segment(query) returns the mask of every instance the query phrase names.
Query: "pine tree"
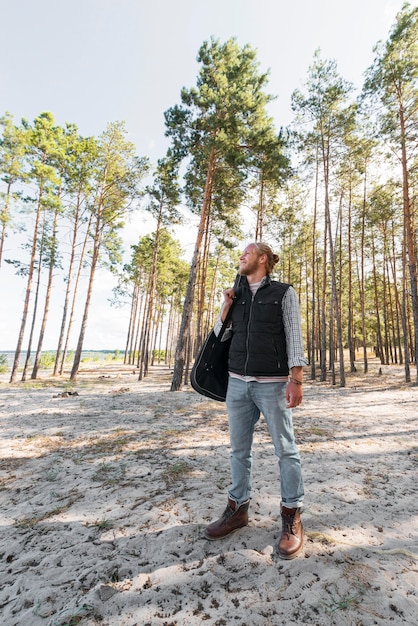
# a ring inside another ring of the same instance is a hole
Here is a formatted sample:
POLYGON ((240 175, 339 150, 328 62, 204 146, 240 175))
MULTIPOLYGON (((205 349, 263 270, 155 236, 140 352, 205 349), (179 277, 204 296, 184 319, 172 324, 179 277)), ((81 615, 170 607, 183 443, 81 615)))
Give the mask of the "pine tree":
MULTIPOLYGON (((200 194, 195 194, 195 198, 200 196, 200 217, 181 323, 179 331, 171 390, 179 390, 182 384, 186 359, 187 341, 190 346, 190 332, 193 309, 196 280, 203 243, 213 215, 213 202, 216 189, 221 198, 221 188, 216 185, 221 171, 230 168, 235 181, 235 201, 239 204, 244 192, 243 185, 247 174, 246 169, 254 156, 259 153, 266 130, 266 118, 265 107, 271 98, 262 91, 267 81, 267 74, 259 74, 255 51, 248 45, 241 49, 233 38, 223 44, 213 39, 200 47, 197 60, 201 65, 196 87, 181 92, 182 105, 173 107, 166 114, 166 134, 171 138, 173 155, 180 161, 187 158, 189 176, 201 181, 200 194)), ((238 204, 229 209, 237 214, 238 204)))

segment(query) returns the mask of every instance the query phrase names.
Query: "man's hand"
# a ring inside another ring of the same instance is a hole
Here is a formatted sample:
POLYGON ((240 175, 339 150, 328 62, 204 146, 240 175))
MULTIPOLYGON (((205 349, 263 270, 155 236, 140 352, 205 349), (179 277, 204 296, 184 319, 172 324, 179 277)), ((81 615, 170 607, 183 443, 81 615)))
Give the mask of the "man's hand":
POLYGON ((303 373, 303 368, 300 366, 296 366, 291 369, 290 379, 287 385, 286 392, 287 408, 294 408, 300 405, 302 401, 303 395, 302 387, 303 373))
POLYGON ((232 304, 233 299, 235 294, 234 292, 234 288, 229 288, 223 292, 224 298, 224 302, 227 303, 232 304))
POLYGON ((232 304, 234 297, 234 290, 233 288, 229 288, 223 292, 224 297, 224 301, 222 309, 221 320, 224 321, 227 314, 232 304))
POLYGON ((293 382, 290 380, 287 385, 286 392, 287 408, 294 408, 300 405, 303 397, 302 386, 293 382))

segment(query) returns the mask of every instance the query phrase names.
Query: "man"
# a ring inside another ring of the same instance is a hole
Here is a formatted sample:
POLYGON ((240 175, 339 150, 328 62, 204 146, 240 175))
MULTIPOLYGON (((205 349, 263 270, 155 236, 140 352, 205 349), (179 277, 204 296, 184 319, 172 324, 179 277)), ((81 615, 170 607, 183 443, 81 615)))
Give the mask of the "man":
MULTIPOLYGON (((230 434, 230 462, 232 482, 228 494, 228 504, 221 518, 207 526, 204 532, 206 538, 212 540, 220 539, 248 524, 248 511, 251 492, 252 474, 252 447, 254 430, 261 413, 265 417, 279 462, 280 472, 282 530, 278 546, 279 557, 290 560, 299 554, 303 546, 303 530, 300 514, 304 493, 300 457, 294 438, 291 409, 300 405, 302 398, 302 367, 308 363, 304 355, 298 298, 292 286, 271 280, 270 275, 278 259, 269 246, 263 243, 251 243, 244 250, 240 258, 239 268, 240 280, 237 301, 232 311, 230 326, 225 333, 233 332, 229 355, 229 379, 226 401, 230 434)), ((223 321, 232 304, 235 294, 232 287, 224 292, 224 302, 219 320, 215 326, 215 332, 219 332, 223 321)))

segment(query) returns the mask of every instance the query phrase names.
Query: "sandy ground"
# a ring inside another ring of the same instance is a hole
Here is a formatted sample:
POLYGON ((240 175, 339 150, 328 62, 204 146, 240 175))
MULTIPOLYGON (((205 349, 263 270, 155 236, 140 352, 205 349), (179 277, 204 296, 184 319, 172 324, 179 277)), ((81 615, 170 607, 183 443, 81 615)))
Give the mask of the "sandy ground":
POLYGON ((292 561, 280 561, 275 550, 279 536, 280 499, 277 464, 263 420, 258 425, 254 450, 254 486, 248 527, 217 543, 204 540, 203 528, 224 510, 229 482, 228 432, 225 405, 202 398, 189 388, 177 393, 169 392, 170 373, 158 367, 141 383, 131 369, 108 368, 82 373, 74 387, 63 381, 11 385, 0 383, 1 440, 0 445, 0 622, 2 626, 122 626, 227 625, 242 626, 307 624, 352 626, 418 624, 418 525, 417 472, 418 388, 402 383, 402 368, 383 368, 383 374, 351 377, 347 389, 333 388, 325 383, 306 383, 303 406, 294 411, 295 429, 302 457, 306 496, 304 511, 305 545, 302 556, 292 561))

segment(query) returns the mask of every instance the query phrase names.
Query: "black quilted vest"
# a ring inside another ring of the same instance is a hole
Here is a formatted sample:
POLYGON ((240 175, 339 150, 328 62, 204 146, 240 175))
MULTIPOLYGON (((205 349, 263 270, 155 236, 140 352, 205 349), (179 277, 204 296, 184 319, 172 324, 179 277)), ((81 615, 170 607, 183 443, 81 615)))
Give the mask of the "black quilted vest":
POLYGON ((268 276, 265 282, 258 290, 253 298, 246 277, 241 277, 237 301, 232 312, 232 340, 229 355, 229 371, 242 375, 251 376, 285 376, 289 374, 285 335, 283 322, 282 299, 288 288, 288 284, 272 281, 268 276))

